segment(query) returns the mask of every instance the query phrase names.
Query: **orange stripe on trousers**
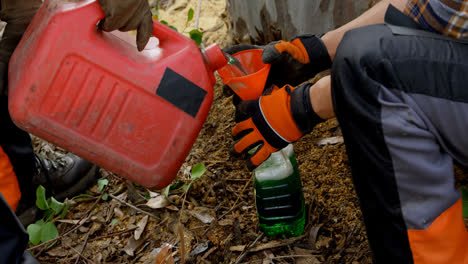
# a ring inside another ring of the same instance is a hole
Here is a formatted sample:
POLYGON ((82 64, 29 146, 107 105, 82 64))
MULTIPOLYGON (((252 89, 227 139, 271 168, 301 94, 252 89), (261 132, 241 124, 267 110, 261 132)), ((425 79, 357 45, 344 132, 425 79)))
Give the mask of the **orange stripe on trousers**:
POLYGON ((426 230, 408 230, 408 235, 411 249, 413 256, 414 264, 468 264, 468 235, 463 218, 462 200, 460 199, 453 205, 439 216, 426 230))
POLYGON ((10 160, 1 147, 0 148, 0 191, 13 211, 15 211, 21 197, 21 194, 17 178, 14 171, 10 160))

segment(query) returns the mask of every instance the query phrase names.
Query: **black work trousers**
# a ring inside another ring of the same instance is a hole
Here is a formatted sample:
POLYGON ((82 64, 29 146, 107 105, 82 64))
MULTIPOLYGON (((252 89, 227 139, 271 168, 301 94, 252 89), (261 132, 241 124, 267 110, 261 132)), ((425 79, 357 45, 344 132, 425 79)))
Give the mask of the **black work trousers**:
POLYGON ((443 264, 468 263, 468 235, 463 220, 460 193, 455 186, 453 162, 468 166, 468 139, 466 135, 468 120, 468 45, 429 34, 413 35, 396 34, 392 27, 383 24, 363 27, 347 32, 339 45, 333 64, 331 77, 333 102, 336 115, 342 129, 350 163, 353 180, 360 202, 369 241, 375 263, 423 264, 434 263, 443 264))

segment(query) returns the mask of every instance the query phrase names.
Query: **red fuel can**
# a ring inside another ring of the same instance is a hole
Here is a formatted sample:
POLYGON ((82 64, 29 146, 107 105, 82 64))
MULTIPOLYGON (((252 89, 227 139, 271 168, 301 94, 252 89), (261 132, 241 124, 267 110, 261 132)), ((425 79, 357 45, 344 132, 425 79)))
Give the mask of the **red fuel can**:
POLYGON ((13 55, 9 67, 9 110, 14 122, 21 128, 122 176, 149 188, 162 188, 172 181, 190 150, 206 118, 213 100, 214 71, 227 63, 218 46, 213 45, 200 52, 195 42, 154 20, 153 37, 145 50, 138 52, 130 34, 118 32, 105 33, 99 30, 96 25, 105 16, 97 1, 55 0, 46 0, 34 18, 13 55))

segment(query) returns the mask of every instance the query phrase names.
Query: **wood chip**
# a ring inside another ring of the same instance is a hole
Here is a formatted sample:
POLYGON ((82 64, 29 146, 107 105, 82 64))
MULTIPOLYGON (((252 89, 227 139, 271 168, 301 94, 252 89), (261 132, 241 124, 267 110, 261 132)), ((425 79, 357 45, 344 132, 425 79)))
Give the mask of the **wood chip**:
POLYGON ((344 143, 344 140, 342 136, 335 136, 337 137, 332 137, 319 139, 315 141, 315 145, 316 144, 320 146, 323 146, 329 144, 333 145, 338 144, 344 143))

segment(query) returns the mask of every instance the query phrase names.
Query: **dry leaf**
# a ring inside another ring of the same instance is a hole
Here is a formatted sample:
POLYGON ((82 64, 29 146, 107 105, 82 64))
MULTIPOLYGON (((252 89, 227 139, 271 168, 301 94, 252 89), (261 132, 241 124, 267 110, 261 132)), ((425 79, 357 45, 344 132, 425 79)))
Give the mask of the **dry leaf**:
POLYGON ((149 191, 148 190, 150 197, 150 198, 154 198, 161 195, 161 194, 155 192, 149 191))
POLYGON ((80 220, 76 220, 62 219, 58 219, 57 222, 71 224, 75 225, 79 224, 80 220))
POLYGON ((135 240, 139 240, 147 224, 148 220, 148 214, 141 219, 137 225, 137 229, 135 231, 134 236, 135 240))
POLYGON ((296 264, 318 264, 322 263, 312 254, 316 251, 295 247, 294 247, 294 253, 297 255, 301 255, 306 256, 308 257, 299 257, 295 260, 296 264))
POLYGON ((202 222, 206 224, 208 224, 215 220, 215 218, 212 214, 212 212, 210 209, 203 207, 196 207, 192 210, 188 211, 191 215, 198 219, 202 222))
POLYGON ((204 252, 208 249, 208 247, 209 241, 204 241, 206 242, 200 243, 192 250, 192 252, 188 255, 191 257, 195 256, 204 252))
POLYGON ((263 251, 263 252, 265 256, 265 258, 263 260, 262 264, 274 264, 273 260, 275 256, 271 251, 263 251))
POLYGON ((157 209, 164 208, 170 204, 170 203, 165 196, 161 195, 160 195, 158 196, 157 196, 148 200, 146 204, 146 206, 151 207, 149 208, 157 209))
POLYGON ((126 245, 124 249, 123 249, 125 253, 129 255, 130 256, 134 256, 134 251, 141 245, 144 240, 137 241, 132 235, 128 240, 126 245))
POLYGON ((309 236, 309 244, 313 246, 315 249, 315 244, 316 242, 318 233, 322 225, 316 225, 318 226, 314 226, 310 229, 309 236))
POLYGON ((179 208, 176 206, 174 205, 170 205, 165 208, 168 209, 172 211, 179 211, 179 208))
POLYGON ((164 246, 163 246, 158 254, 155 259, 155 264, 160 264, 173 263, 174 261, 171 254, 171 246, 167 244, 164 246))

